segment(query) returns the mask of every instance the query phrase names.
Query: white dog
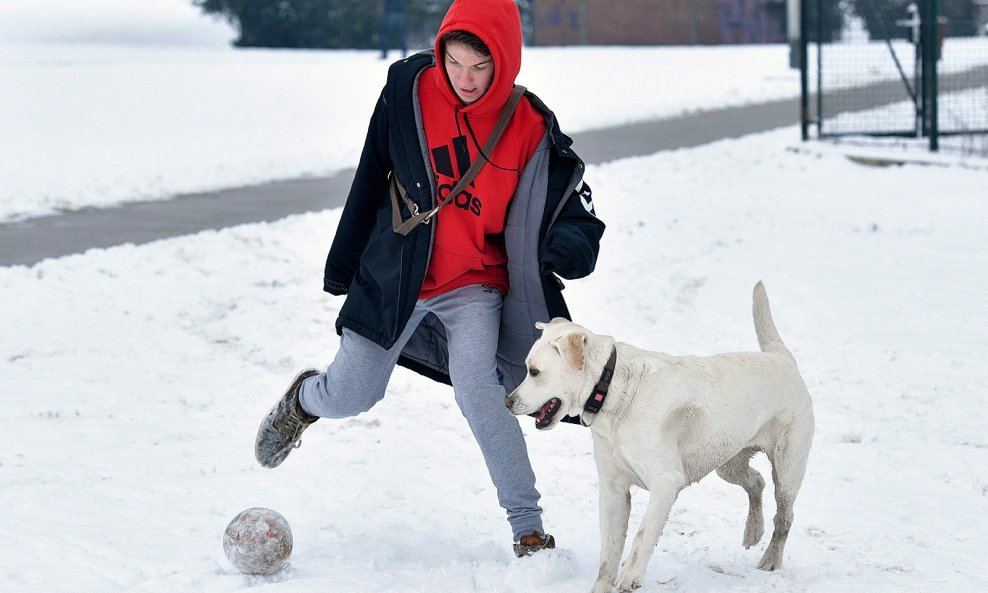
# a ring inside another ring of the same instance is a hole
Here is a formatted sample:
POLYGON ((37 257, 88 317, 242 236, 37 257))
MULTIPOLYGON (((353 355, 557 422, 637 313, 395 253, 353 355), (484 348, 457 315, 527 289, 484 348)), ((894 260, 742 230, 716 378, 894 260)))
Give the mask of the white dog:
POLYGON ((536 326, 544 332, 528 354, 528 376, 505 401, 513 415, 535 414, 538 429, 551 429, 566 415, 580 415, 582 423, 591 427, 599 476, 601 541, 600 570, 592 592, 629 591, 641 585, 647 565, 678 492, 714 470, 726 481, 741 486, 748 494, 749 508, 743 539, 746 549, 757 543, 763 534, 762 491, 766 482, 748 463, 756 451, 765 451, 772 464, 777 507, 772 538, 758 567, 772 571, 782 565, 784 547, 793 519, 793 505, 803 478, 814 429, 812 402, 792 355, 783 343, 774 324, 763 285, 759 282, 754 289, 753 314, 761 352, 728 353, 708 357, 678 356, 649 352, 593 332, 560 318, 536 326), (646 512, 618 579, 618 567, 627 533, 633 484, 651 491, 646 512))

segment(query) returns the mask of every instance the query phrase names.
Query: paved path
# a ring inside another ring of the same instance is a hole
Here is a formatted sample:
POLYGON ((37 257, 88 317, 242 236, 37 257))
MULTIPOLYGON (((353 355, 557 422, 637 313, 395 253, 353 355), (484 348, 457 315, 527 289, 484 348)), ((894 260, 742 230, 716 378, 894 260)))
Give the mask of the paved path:
MULTIPOLYGON (((9 223, 0 223, 0 266, 31 265, 44 259, 127 243, 141 244, 160 239, 246 223, 277 220, 289 215, 341 206, 347 194, 354 170, 348 169, 329 177, 275 182, 226 190, 183 195, 170 200, 132 203, 105 209, 91 209, 9 223)), ((638 123, 573 135, 574 147, 586 162, 593 164, 631 156, 651 154, 663 150, 692 147, 727 138, 732 138, 799 123, 799 100, 794 98, 750 106, 713 110, 672 119, 638 123)), ((887 89, 901 88, 900 82, 895 81, 846 92, 841 104, 844 111, 864 110, 880 105, 883 97, 892 96, 887 89)))
MULTIPOLYGON (((141 244, 160 239, 246 223, 277 220, 288 215, 342 206, 354 171, 348 168, 330 177, 275 182, 211 192, 182 195, 170 200, 131 203, 104 209, 89 209, 0 224, 0 266, 34 264, 44 259, 127 243, 141 244)), ((735 137, 796 123, 798 119, 798 101, 793 99, 754 106, 711 111, 674 119, 642 123, 573 135, 574 147, 587 163, 598 163, 630 156, 650 154, 662 150, 702 145, 725 137, 735 137)))

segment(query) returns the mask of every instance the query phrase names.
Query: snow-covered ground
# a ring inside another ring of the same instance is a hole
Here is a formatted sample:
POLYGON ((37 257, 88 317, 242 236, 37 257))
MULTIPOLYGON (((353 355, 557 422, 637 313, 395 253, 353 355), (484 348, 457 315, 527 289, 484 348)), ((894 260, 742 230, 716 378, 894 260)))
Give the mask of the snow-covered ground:
MULTIPOLYGON (((297 368, 327 363, 338 345, 332 326, 342 300, 320 293, 321 265, 340 213, 327 211, 148 244, 93 251, 25 267, 0 268, 0 374, 0 505, 4 516, 0 563, 4 591, 31 593, 226 591, 360 592, 587 591, 597 571, 596 476, 588 431, 568 424, 543 435, 523 418, 549 526, 561 549, 523 561, 511 557, 508 531, 478 452, 448 390, 399 368, 383 404, 349 421, 317 423, 282 468, 264 471, 251 456, 256 426, 297 368), (219 545, 224 526, 236 513, 253 505, 275 508, 293 524, 296 548, 290 569, 272 578, 244 577, 229 566, 219 545)), ((796 128, 589 168, 599 214, 609 223, 596 274, 566 287, 574 316, 595 330, 649 348, 683 355, 756 348, 750 313, 750 290, 757 279, 765 280, 781 333, 796 355, 815 401, 818 430, 782 571, 768 574, 754 568, 763 547, 745 551, 740 544, 746 501, 742 491, 711 476, 686 491, 674 508, 642 591, 896 592, 906 589, 967 593, 988 589, 982 559, 988 551, 988 352, 988 236, 985 232, 984 170, 940 166, 863 167, 834 152, 795 143, 796 128)), ((646 493, 637 492, 633 525, 640 519, 646 493)))
MULTIPOLYGON (((520 561, 511 556, 509 532, 478 451, 448 389, 398 369, 386 399, 368 414, 343 422, 321 421, 306 433, 303 446, 276 470, 264 470, 252 459, 255 427, 298 368, 328 363, 338 345, 332 325, 343 300, 321 293, 322 262, 340 214, 331 210, 134 246, 128 245, 0 270, 0 587, 4 593, 229 592, 358 593, 567 592, 588 590, 596 574, 598 541, 596 478, 589 431, 569 424, 543 434, 522 418, 556 550, 520 561), (291 522, 296 544, 290 568, 272 577, 245 577, 230 567, 220 547, 224 527, 239 511, 254 506, 274 507, 291 522)), ((704 354, 757 347, 750 315, 750 288, 764 279, 781 334, 799 361, 816 406, 817 432, 782 570, 767 574, 755 568, 765 542, 748 551, 740 546, 747 501, 741 490, 710 476, 679 497, 652 561, 642 592, 743 592, 896 593, 905 590, 969 593, 988 589, 982 558, 988 553, 988 255, 986 169, 982 162, 870 167, 851 162, 835 147, 799 143, 796 127, 588 168, 598 214, 608 223, 596 274, 566 285, 574 317, 599 333, 672 354, 704 354)), ((130 62, 111 49, 89 47, 78 59, 20 68, 0 58, 4 74, 20 71, 19 85, 2 87, 0 102, 25 84, 50 90, 35 96, 52 120, 18 124, 66 153, 42 167, 25 158, 2 174, 37 194, 7 213, 44 210, 63 176, 88 189, 64 204, 79 208, 119 178, 143 196, 154 195, 170 184, 136 163, 183 164, 206 185, 242 179, 242 172, 219 178, 213 161, 190 138, 241 159, 306 161, 275 140, 284 136, 322 155, 307 157, 314 171, 346 166, 345 145, 359 146, 369 106, 356 98, 339 104, 355 122, 316 150, 304 127, 278 131, 269 116, 297 126, 294 109, 308 88, 270 88, 270 104, 253 97, 238 108, 235 100, 279 79, 286 86, 326 75, 335 61, 362 61, 380 77, 384 70, 369 54, 270 52, 129 48, 130 62), (207 117, 196 117, 194 92, 156 83, 149 70, 176 73, 170 80, 213 80, 269 144, 267 156, 252 147, 211 98, 207 117), (136 157, 130 172, 100 152, 124 158, 128 151, 100 139, 101 120, 115 141, 155 153, 136 157), (138 81, 127 102, 96 86, 118 84, 114 71, 138 81), (94 160, 91 178, 65 155, 94 160), (282 116, 250 109, 282 104, 282 116)), ((678 93, 684 106, 709 105, 712 84, 694 61, 656 58, 692 49, 544 50, 558 64, 621 56, 668 67, 667 93, 642 92, 639 77, 611 74, 607 88, 540 77, 537 91, 575 123, 678 93)), ((754 100, 770 86, 755 63, 738 65, 736 100, 754 100)), ((648 493, 635 492, 632 526, 639 522, 648 493)), ((750 58, 775 54, 784 63, 784 48, 752 48, 750 58)), ((9 167, 5 134, 0 167, 9 167)), ((755 464, 767 477, 771 472, 760 455, 755 464)), ((766 517, 775 510, 768 488, 766 517)))

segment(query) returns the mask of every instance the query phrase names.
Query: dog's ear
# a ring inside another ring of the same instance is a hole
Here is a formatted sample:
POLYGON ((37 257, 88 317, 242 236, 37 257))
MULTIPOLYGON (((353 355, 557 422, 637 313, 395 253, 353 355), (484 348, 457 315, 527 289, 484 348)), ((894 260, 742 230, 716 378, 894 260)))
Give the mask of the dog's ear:
POLYGON ((562 317, 555 317, 548 323, 537 321, 535 324, 536 329, 543 331, 549 326, 557 323, 564 322, 568 322, 568 320, 562 317))
POLYGON ((553 344, 559 352, 564 361, 570 366, 576 370, 583 371, 585 362, 585 349, 588 338, 586 333, 577 331, 569 333, 555 340, 553 344))

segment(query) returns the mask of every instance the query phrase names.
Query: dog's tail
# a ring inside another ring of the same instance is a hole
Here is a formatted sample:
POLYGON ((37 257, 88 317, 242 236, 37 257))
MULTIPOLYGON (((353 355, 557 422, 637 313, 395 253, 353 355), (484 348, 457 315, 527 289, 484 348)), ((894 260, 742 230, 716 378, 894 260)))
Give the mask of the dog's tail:
POLYGON ((763 284, 760 280, 754 287, 753 296, 753 315, 755 328, 760 348, 763 352, 782 353, 792 356, 790 352, 783 342, 773 321, 766 291, 763 284))

